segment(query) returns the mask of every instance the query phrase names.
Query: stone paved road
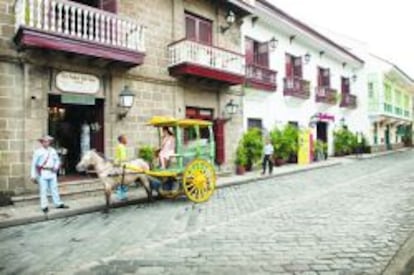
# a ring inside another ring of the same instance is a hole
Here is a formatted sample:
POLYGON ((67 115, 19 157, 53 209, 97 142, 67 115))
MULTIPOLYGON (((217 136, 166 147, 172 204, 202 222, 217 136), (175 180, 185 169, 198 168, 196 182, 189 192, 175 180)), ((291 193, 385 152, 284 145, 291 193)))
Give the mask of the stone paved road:
POLYGON ((109 216, 98 213, 1 230, 0 235, 0 274, 72 274, 246 274, 380 274, 404 242, 414 232, 414 152, 407 152, 369 160, 355 161, 348 164, 219 190, 209 203, 194 205, 185 200, 158 202, 154 204, 113 210, 109 216))

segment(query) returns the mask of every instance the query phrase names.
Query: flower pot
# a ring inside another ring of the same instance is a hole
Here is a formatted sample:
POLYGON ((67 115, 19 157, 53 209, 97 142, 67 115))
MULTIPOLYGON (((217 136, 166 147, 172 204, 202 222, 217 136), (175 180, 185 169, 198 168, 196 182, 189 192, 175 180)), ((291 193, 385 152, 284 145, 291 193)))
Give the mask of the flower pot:
POLYGON ((236 174, 239 175, 243 175, 245 172, 245 167, 242 165, 237 165, 236 168, 236 174))
POLYGON ((252 165, 253 167, 252 163, 249 163, 244 166, 245 167, 245 171, 252 171, 252 165))
POLYGON ((284 159, 280 158, 276 158, 274 162, 275 166, 281 166, 285 164, 286 162, 284 159))

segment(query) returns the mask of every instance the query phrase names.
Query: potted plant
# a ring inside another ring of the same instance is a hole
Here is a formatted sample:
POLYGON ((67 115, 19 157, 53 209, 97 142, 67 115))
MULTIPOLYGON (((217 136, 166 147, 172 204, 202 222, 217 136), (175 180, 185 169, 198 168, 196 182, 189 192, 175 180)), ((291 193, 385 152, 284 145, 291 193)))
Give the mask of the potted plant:
POLYGON ((284 131, 277 128, 276 128, 270 132, 270 136, 271 142, 274 148, 274 163, 276 166, 280 166, 284 164, 288 159, 290 155, 291 151, 289 148, 289 142, 284 135, 284 131))
POLYGON ((314 148, 315 154, 314 153, 316 162, 317 161, 321 161, 326 159, 327 157, 327 144, 324 142, 320 140, 317 140, 315 144, 315 150, 314 148))
POLYGON ((240 143, 237 148, 236 153, 235 163, 236 165, 236 173, 237 175, 241 175, 245 173, 245 166, 247 163, 247 159, 246 152, 242 145, 242 143, 240 143))
POLYGON ((261 158, 263 149, 263 142, 261 133, 260 129, 256 128, 251 128, 253 129, 250 129, 243 135, 242 140, 242 147, 244 148, 246 156, 246 169, 247 171, 251 171, 253 164, 257 162, 261 158))
POLYGON ((290 124, 289 124, 284 127, 283 134, 283 136, 286 142, 287 150, 291 151, 288 158, 288 162, 292 163, 296 163, 297 161, 297 154, 299 145, 298 141, 299 137, 299 132, 298 128, 290 124))

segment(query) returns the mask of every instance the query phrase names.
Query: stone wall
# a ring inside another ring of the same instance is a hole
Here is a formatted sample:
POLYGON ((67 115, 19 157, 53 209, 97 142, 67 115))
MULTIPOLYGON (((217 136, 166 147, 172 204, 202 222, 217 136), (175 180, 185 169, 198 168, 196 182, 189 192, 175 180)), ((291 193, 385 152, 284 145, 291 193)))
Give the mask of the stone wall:
MULTIPOLYGON (((241 88, 207 87, 204 83, 183 81, 169 76, 167 49, 168 44, 185 37, 184 12, 187 11, 201 15, 213 21, 213 44, 234 51, 240 50, 240 23, 236 24, 224 34, 220 33, 219 26, 225 25, 224 18, 225 11, 217 1, 196 0, 176 0, 172 1, 158 0, 119 0, 119 13, 135 19, 146 26, 146 56, 143 65, 128 70, 112 67, 100 67, 81 58, 74 58, 63 53, 46 51, 37 49, 18 51, 13 41, 15 32, 14 19, 14 0, 0 0, 0 191, 8 190, 18 194, 35 190, 36 186, 30 183, 30 163, 33 150, 39 146, 37 138, 46 133, 48 128, 48 94, 60 92, 55 88, 54 75, 57 71, 63 70, 94 74, 102 80, 105 99, 104 115, 105 119, 105 154, 111 157, 118 134, 125 134, 129 137, 128 154, 130 158, 135 157, 140 146, 149 144, 154 146, 158 144, 157 130, 144 124, 154 115, 169 115, 181 118, 185 117, 185 107, 189 106, 214 109, 215 118, 222 116, 225 104, 232 98, 241 106, 242 102, 239 98, 242 93, 241 88), (118 95, 125 85, 129 85, 136 95, 135 104, 124 120, 119 120, 117 116, 118 95)), ((226 165, 222 168, 231 168, 233 154, 242 130, 241 112, 226 124, 226 165)))

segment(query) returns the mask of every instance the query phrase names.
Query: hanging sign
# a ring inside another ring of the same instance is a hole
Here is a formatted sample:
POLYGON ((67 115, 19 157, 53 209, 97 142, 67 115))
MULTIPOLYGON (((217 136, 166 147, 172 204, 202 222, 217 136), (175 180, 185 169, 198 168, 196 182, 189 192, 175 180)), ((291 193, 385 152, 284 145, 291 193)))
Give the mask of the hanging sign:
POLYGON ((64 92, 72 93, 87 94, 95 94, 99 91, 100 85, 99 78, 93 75, 89 74, 78 73, 74 72, 62 71, 57 74, 56 79, 56 84, 57 88, 64 92))

